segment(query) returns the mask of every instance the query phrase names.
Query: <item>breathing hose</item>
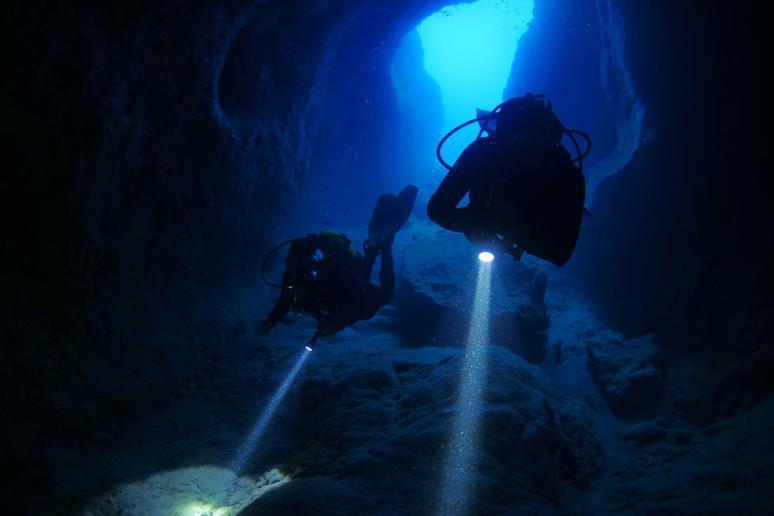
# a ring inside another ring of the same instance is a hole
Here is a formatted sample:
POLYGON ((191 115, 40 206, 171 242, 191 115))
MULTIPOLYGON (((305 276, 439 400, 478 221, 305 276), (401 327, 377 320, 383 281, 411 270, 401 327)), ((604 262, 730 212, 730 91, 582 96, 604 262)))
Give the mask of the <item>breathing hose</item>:
POLYGON ((282 242, 274 246, 266 255, 263 261, 261 268, 261 276, 263 281, 269 286, 273 288, 282 288, 282 285, 273 283, 267 279, 265 272, 266 267, 270 258, 281 248, 286 245, 292 243, 301 239, 302 238, 294 238, 282 242))
MULTIPOLYGON (((583 169, 583 160, 587 157, 591 150, 592 146, 592 141, 589 135, 583 131, 576 129, 570 129, 562 127, 563 131, 570 139, 576 151, 577 155, 571 161, 578 164, 582 173, 583 169), (582 150, 578 141, 576 135, 581 137, 585 140, 586 148, 582 150)), ((447 133, 439 142, 436 149, 436 156, 440 164, 448 170, 452 168, 443 158, 441 152, 443 146, 451 136, 463 128, 475 123, 496 119, 500 110, 507 101, 496 106, 491 112, 467 121, 457 126, 447 133)), ((535 96, 544 102, 548 110, 552 107, 550 101, 544 96, 535 96)), ((486 128, 482 125, 481 129, 476 139, 482 138, 481 137, 486 128)))
POLYGON ((592 146, 592 142, 590 136, 586 133, 580 130, 574 129, 569 129, 565 128, 564 131, 567 135, 573 144, 578 155, 570 161, 573 163, 577 163, 582 174, 583 171, 583 160, 587 157, 591 150, 592 146), (576 135, 580 136, 585 140, 586 144, 585 150, 582 150, 576 138, 576 135))
MULTIPOLYGON (((446 141, 455 133, 465 127, 474 123, 492 119, 495 117, 488 113, 487 115, 469 120, 459 125, 453 129, 442 138, 436 148, 436 155, 438 160, 442 166, 449 170, 452 168, 443 158, 441 154, 441 150, 446 141)), ((482 128, 478 135, 477 140, 483 134, 484 129, 482 128)))

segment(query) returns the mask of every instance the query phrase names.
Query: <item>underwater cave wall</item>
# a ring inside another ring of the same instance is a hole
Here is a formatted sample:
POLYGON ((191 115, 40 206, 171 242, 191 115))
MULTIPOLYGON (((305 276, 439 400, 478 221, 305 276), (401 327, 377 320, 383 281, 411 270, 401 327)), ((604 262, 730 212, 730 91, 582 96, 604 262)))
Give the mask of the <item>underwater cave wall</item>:
POLYGON ((385 17, 390 15, 373 6, 354 15, 354 21, 342 35, 339 50, 332 62, 328 88, 331 93, 323 106, 319 136, 312 152, 308 170, 297 209, 296 219, 314 227, 329 221, 339 227, 365 223, 377 195, 394 186, 390 180, 390 171, 394 156, 390 154, 391 129, 394 125, 395 101, 386 76, 386 64, 391 54, 389 42, 394 27, 385 21, 385 17))
POLYGON ((409 183, 420 185, 420 198, 429 196, 424 180, 433 175, 430 169, 435 166, 433 137, 423 134, 417 138, 417 132, 441 124, 442 116, 440 97, 420 106, 408 105, 418 96, 427 101, 428 90, 439 97, 437 86, 422 68, 422 49, 414 29, 423 18, 451 2, 446 0, 360 2, 352 14, 352 22, 342 34, 337 52, 333 59, 327 88, 329 92, 322 110, 319 134, 311 154, 311 158, 293 221, 306 228, 315 228, 327 223, 338 228, 365 224, 378 196, 388 191, 396 192, 409 183), (411 77, 413 83, 396 85, 393 67, 396 55, 410 32, 414 34, 412 49, 399 55, 406 60, 400 66, 408 68, 422 77, 411 77), (421 150, 428 158, 418 165, 417 156, 421 150), (420 150, 420 142, 430 144, 420 150), (406 90, 395 91, 400 86, 406 90))
POLYGON ((770 174, 771 131, 766 129, 771 119, 770 80, 764 80, 765 45, 763 19, 752 3, 729 5, 716 2, 642 3, 619 3, 626 31, 626 54, 634 84, 647 107, 645 130, 649 136, 622 171, 601 184, 592 207, 593 220, 585 222, 573 267, 606 315, 631 335, 654 330, 670 345, 684 349, 708 349, 744 355, 771 348, 774 307, 771 296, 774 235, 769 221, 774 220, 770 174))
MULTIPOLYGON (((109 2, 98 5, 74 2, 15 2, 3 18, 8 80, 2 82, 2 150, 7 163, 1 179, 3 247, 2 259, 3 345, 0 358, 3 457, 20 464, 18 483, 45 470, 38 444, 56 427, 59 440, 77 441, 106 439, 104 430, 167 403, 181 384, 193 381, 212 364, 230 359, 235 335, 243 334, 258 316, 254 299, 262 295, 255 279, 261 254, 294 208, 322 120, 330 73, 343 33, 363 14, 394 28, 390 44, 443 1, 359 2, 353 0, 186 2, 167 0, 160 2, 109 2)), ((380 42, 366 41, 365 49, 380 42)))
POLYGON ((597 0, 593 2, 578 0, 567 1, 548 0, 536 3, 532 25, 520 43, 506 91, 506 97, 520 96, 526 93, 544 93, 552 100, 555 110, 565 126, 582 130, 589 134, 593 142, 592 151, 583 164, 587 183, 587 204, 592 201, 597 186, 604 178, 616 173, 625 165, 639 145, 645 106, 639 99, 625 60, 626 37, 624 24, 616 4, 610 0, 597 0))
MULTIPOLYGON (((47 428, 59 427, 59 436, 77 438, 164 404, 177 387, 214 362, 228 360, 235 333, 246 331, 240 298, 246 291, 256 297, 255 278, 261 252, 294 204, 318 126, 330 61, 353 2, 166 2, 82 4, 63 2, 16 2, 4 18, 9 80, 2 83, 2 150, 8 166, 2 171, 3 284, 3 345, 0 372, 2 379, 4 452, 16 457, 47 428)), ((27 468, 34 470, 34 461, 26 457, 27 468)))

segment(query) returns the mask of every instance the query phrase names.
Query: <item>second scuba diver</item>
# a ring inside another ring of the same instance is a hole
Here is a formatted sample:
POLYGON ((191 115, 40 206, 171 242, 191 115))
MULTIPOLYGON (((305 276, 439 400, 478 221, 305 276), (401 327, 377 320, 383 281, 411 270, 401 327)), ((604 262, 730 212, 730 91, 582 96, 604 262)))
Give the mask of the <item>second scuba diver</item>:
POLYGON ((320 322, 310 345, 322 336, 330 336, 356 322, 372 318, 378 310, 393 299, 395 288, 395 278, 392 251, 392 245, 395 235, 408 219, 413 209, 418 189, 410 184, 397 195, 385 194, 379 197, 368 226, 369 237, 364 244, 364 255, 360 254, 344 234, 336 232, 313 233, 281 244, 290 243, 281 285, 272 285, 281 288, 280 296, 269 314, 259 327, 259 333, 267 333, 291 311, 311 315, 320 322), (370 283, 371 272, 379 255, 381 259, 378 286, 370 283))
POLYGON ((584 132, 564 128, 554 112, 550 101, 543 95, 528 95, 503 102, 491 112, 462 124, 444 137, 439 144, 437 154, 442 164, 450 170, 428 203, 429 218, 446 229, 464 233, 471 242, 488 250, 508 253, 518 260, 524 252, 561 266, 567 262, 574 251, 584 211, 585 181, 582 172, 582 159, 590 152, 591 140, 584 132), (466 148, 451 168, 443 161, 440 151, 445 140, 459 129, 476 122, 481 124, 480 136, 466 148), (566 133, 576 148, 578 155, 573 159, 560 142, 566 133), (575 135, 583 136, 588 147, 582 152, 575 135), (467 207, 456 207, 468 192, 470 201, 467 207), (485 131, 490 135, 480 137, 485 131))

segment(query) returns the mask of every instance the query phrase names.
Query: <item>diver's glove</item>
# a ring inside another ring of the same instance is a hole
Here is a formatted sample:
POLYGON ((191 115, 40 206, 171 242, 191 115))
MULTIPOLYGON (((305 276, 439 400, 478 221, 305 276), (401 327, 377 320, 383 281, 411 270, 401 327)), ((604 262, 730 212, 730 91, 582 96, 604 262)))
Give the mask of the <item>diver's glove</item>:
POLYGON ((508 222, 513 215, 511 210, 506 209, 496 206, 465 208, 466 226, 463 232, 468 240, 475 245, 492 251, 511 255, 516 261, 520 260, 525 251, 524 247, 516 240, 512 230, 507 230, 508 222))
POLYGON ((463 232, 468 240, 475 245, 488 245, 493 243, 497 238, 497 234, 498 228, 501 224, 497 212, 491 208, 471 207, 463 208, 465 220, 463 226, 463 232))

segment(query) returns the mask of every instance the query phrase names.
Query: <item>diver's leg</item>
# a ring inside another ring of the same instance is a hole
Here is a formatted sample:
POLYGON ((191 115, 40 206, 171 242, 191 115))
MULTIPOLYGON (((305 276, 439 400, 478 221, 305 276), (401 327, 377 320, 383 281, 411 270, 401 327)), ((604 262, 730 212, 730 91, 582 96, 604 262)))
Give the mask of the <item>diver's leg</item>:
POLYGON ((395 235, 407 221, 411 214, 416 200, 418 190, 414 185, 409 185, 402 190, 398 196, 387 194, 380 196, 369 223, 369 237, 364 246, 366 253, 364 259, 365 271, 367 284, 367 304, 365 308, 366 318, 370 318, 383 306, 391 302, 395 294, 395 276, 392 249, 392 245, 395 235), (370 285, 370 276, 377 254, 381 254, 381 260, 378 286, 370 285))
POLYGON ((380 251, 376 248, 365 245, 365 250, 362 265, 363 263, 362 272, 363 276, 362 278, 366 284, 370 282, 372 271, 375 264, 375 261, 380 251))
POLYGON ((383 302, 382 305, 389 303, 393 299, 395 291, 395 279, 394 264, 392 252, 392 246, 386 246, 382 249, 379 279, 379 288, 383 302))
POLYGON ((378 199, 368 223, 368 238, 364 246, 367 251, 371 248, 379 248, 386 242, 391 242, 391 236, 393 232, 391 228, 392 222, 399 207, 398 198, 393 194, 382 194, 378 199))
POLYGON ((394 266, 391 246, 386 246, 382 249, 381 256, 382 256, 379 277, 379 285, 366 284, 366 301, 361 318, 365 320, 373 317, 381 308, 389 303, 393 300, 395 289, 395 281, 394 266))

